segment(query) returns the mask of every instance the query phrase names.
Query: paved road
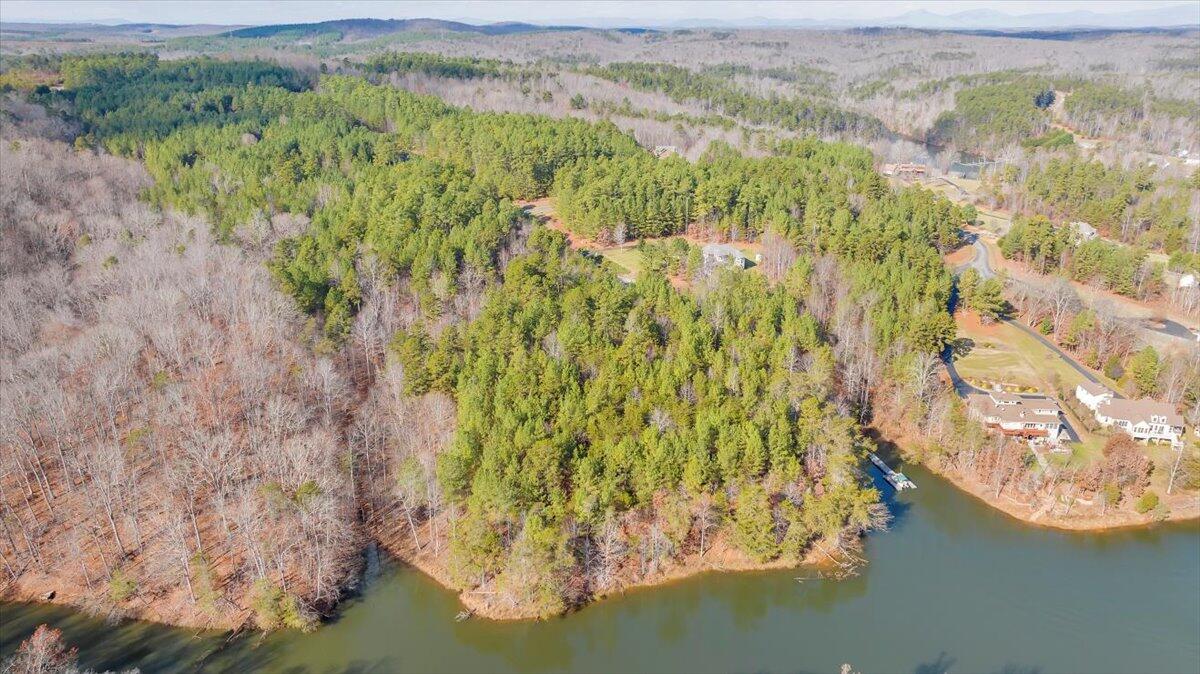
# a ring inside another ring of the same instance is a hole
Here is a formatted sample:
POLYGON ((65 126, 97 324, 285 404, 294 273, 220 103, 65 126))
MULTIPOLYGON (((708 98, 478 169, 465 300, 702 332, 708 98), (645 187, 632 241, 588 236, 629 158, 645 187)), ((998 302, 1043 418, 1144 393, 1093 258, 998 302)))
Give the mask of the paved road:
MULTIPOLYGON (((1093 373, 1081 365, 1055 344, 1033 329, 1021 322, 1014 319, 1004 319, 1008 324, 1035 338, 1088 380, 1094 383, 1102 383, 1093 373)), ((991 278, 996 275, 990 264, 987 248, 977 235, 973 235, 972 245, 975 249, 975 256, 969 261, 958 267, 957 271, 960 272, 968 267, 974 267, 983 279, 991 278)), ((947 357, 946 362, 956 389, 960 391, 960 382, 965 386, 971 386, 961 380, 953 369, 952 358, 947 357)))
POLYGON ((964 397, 968 394, 975 393, 985 393, 985 391, 972 385, 960 376, 955 367, 951 347, 947 347, 946 351, 943 353, 942 358, 955 390, 960 397, 964 397))
POLYGON ((958 268, 959 273, 969 267, 974 267, 983 279, 987 279, 996 275, 990 264, 987 248, 978 234, 969 234, 972 238, 972 244, 975 250, 975 256, 969 261, 958 268))
POLYGON ((1166 335, 1190 341, 1196 341, 1195 335, 1187 326, 1170 319, 1161 319, 1162 326, 1155 325, 1152 321, 1144 324, 1147 329, 1166 335))
POLYGON ((1046 339, 1043 335, 1022 323, 1014 319, 1007 319, 1006 322, 1032 336, 1054 352, 1074 369, 1091 382, 1103 384, 1092 372, 1081 365, 1052 342, 1046 339))
MULTIPOLYGON (((1150 320, 1129 319, 1136 327, 1174 338, 1192 342, 1196 341, 1196 336, 1187 326, 1170 319, 1162 319, 1160 324, 1150 320)), ((958 267, 956 271, 960 272, 968 267, 974 267, 983 279, 991 278, 996 275, 990 264, 990 260, 987 247, 980 238, 978 234, 970 234, 971 240, 976 252, 975 257, 971 260, 958 267)), ((1030 332, 1027 328, 1025 332, 1030 332)))

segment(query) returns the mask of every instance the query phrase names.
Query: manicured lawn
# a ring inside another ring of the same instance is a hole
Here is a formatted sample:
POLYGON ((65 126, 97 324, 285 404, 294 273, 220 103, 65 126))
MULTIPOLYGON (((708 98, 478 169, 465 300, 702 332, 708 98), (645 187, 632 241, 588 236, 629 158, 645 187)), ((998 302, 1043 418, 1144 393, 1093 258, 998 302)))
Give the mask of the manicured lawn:
MULTIPOLYGON (((1044 393, 1057 397, 1056 383, 1069 395, 1085 378, 1058 355, 1031 335, 1008 324, 982 326, 970 315, 958 315, 959 336, 974 340, 975 345, 967 355, 956 357, 955 366, 960 375, 979 388, 991 388, 994 383, 1035 388, 1044 393)), ((1101 458, 1107 435, 1088 431, 1067 411, 1067 420, 1081 441, 1069 444, 1070 453, 1047 453, 1047 459, 1052 465, 1062 468, 1083 467, 1101 458)), ((1146 451, 1158 467, 1154 481, 1157 488, 1166 487, 1160 474, 1168 471, 1176 455, 1168 446, 1149 446, 1146 451)), ((1116 389, 1115 383, 1100 375, 1108 387, 1116 389)))
POLYGON ((960 375, 968 381, 981 388, 988 388, 991 384, 996 383, 1026 387, 1039 387, 1040 380, 1028 363, 1016 350, 1004 343, 990 338, 975 338, 975 345, 968 355, 956 359, 955 366, 960 375))
MULTIPOLYGON (((975 346, 968 354, 955 360, 956 367, 962 376, 976 385, 985 388, 992 383, 1000 383, 1037 388, 1049 394, 1055 391, 1053 384, 1057 382, 1068 391, 1073 391, 1077 384, 1086 381, 1085 377, 1033 336, 1007 323, 981 327, 975 320, 962 320, 961 316, 958 322, 960 336, 974 340, 975 346)), ((1108 386, 1116 388, 1116 384, 1101 377, 1108 386)))
POLYGON ((975 345, 968 354, 956 359, 956 367, 962 376, 981 388, 988 388, 997 383, 1013 386, 1030 387, 1052 393, 1055 374, 1063 385, 1073 390, 1076 384, 1085 381, 1084 377, 1064 362, 1059 356, 1033 337, 1010 325, 1002 323, 989 326, 980 326, 976 321, 959 321, 959 335, 974 340, 975 345))
MULTIPOLYGON (((621 269, 637 277, 644 268, 644 260, 643 255, 637 248, 630 246, 618 247, 601 248, 595 251, 621 269)), ((747 268, 754 268, 756 264, 754 260, 759 251, 752 245, 734 245, 747 256, 747 268)), ((676 237, 665 237, 660 239, 655 239, 656 242, 667 242, 676 237)))

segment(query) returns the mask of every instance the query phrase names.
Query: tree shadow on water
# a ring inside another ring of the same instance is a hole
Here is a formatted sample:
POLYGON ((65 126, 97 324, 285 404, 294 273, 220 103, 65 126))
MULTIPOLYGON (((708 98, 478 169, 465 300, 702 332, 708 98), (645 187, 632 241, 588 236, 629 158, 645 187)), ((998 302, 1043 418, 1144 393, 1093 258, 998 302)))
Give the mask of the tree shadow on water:
POLYGON ((378 661, 372 662, 361 660, 353 661, 344 665, 333 666, 317 669, 302 665, 293 666, 283 670, 283 674, 392 674, 397 671, 398 664, 393 658, 385 658, 378 661))
POLYGON ((956 663, 958 661, 943 651, 932 661, 918 664, 913 670, 913 674, 947 674, 956 663))
POLYGON ((1009 663, 1005 665, 999 670, 997 670, 996 674, 1042 674, 1043 670, 1039 667, 1033 666, 1021 665, 1009 663))
MULTIPOLYGON (((898 498, 899 494, 891 484, 887 482, 879 468, 868 462, 864 465, 864 470, 872 481, 875 488, 879 491, 882 503, 886 506, 891 517, 888 528, 896 531, 902 527, 912 507, 912 503, 898 498)), ((894 443, 882 437, 875 430, 868 430, 867 434, 874 442, 876 446, 875 453, 884 461, 890 465, 896 466, 901 464, 898 448, 894 443)))
MULTIPOLYGON (((918 664, 913 670, 913 674, 949 674, 957 663, 957 659, 943 651, 932 661, 918 664)), ((998 670, 996 670, 991 674, 1041 674, 1043 670, 1039 667, 1008 663, 998 670)))

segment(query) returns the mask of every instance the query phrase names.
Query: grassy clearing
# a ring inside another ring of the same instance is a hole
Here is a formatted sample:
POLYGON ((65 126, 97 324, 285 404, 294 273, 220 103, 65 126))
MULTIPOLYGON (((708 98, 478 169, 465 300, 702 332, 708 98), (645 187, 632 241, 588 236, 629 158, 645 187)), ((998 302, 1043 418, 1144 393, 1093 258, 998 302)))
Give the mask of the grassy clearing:
MULTIPOLYGON (((982 326, 976 320, 959 318, 959 334, 974 341, 975 345, 969 353, 956 359, 956 366, 963 377, 984 389, 994 382, 1036 388, 1050 392, 1060 387, 1072 392, 1076 386, 1087 379, 1059 355, 1033 336, 1009 324, 982 326)), ((1100 375, 1107 386, 1115 389, 1118 384, 1100 375)))
POLYGON ((1011 225, 1011 221, 1009 217, 989 210, 977 207, 977 221, 980 227, 997 235, 1002 235, 1007 232, 1011 225))
MULTIPOLYGON (((959 315, 959 335, 973 340, 976 344, 968 353, 955 358, 956 369, 965 380, 981 388, 991 388, 995 383, 1034 389, 1056 396, 1071 396, 1076 386, 1087 380, 1057 354, 1031 335, 1006 323, 983 327, 973 315, 959 315)), ((1068 444, 1069 453, 1047 453, 1047 461, 1059 468, 1080 468, 1102 458, 1103 447, 1109 437, 1105 432, 1089 432, 1068 407, 1064 407, 1068 422, 1082 441, 1068 444)), ((1149 445, 1146 450, 1156 466, 1153 483, 1161 493, 1166 484, 1164 474, 1168 474, 1177 454, 1166 445, 1149 445)), ((1115 382, 1099 374, 1104 384, 1117 391, 1115 382)))
MULTIPOLYGON (((982 194, 982 182, 976 179, 956 178, 948 178, 952 184, 940 179, 935 179, 924 182, 922 186, 944 196, 950 200, 960 205, 973 204, 982 194)), ((976 205, 978 226, 999 236, 1005 234, 1011 226, 1011 218, 1006 214, 976 205)))
POLYGON ((986 388, 995 383, 1025 387, 1038 387, 1041 381, 1027 361, 1016 350, 997 340, 989 338, 974 338, 975 345, 968 354, 956 359, 955 366, 961 376, 980 388, 986 388))
POLYGON ((1072 389, 1085 378, 1068 365, 1056 354, 1030 335, 1008 324, 981 326, 974 320, 959 320, 959 334, 974 341, 974 345, 967 354, 956 359, 956 367, 962 376, 979 388, 990 388, 995 384, 1051 391, 1057 389, 1054 385, 1059 383, 1072 389))
POLYGON ((615 248, 600 249, 599 254, 622 269, 634 275, 640 275, 643 269, 643 257, 641 252, 634 248, 615 248))
MULTIPOLYGON (((642 252, 633 246, 625 245, 626 246, 592 247, 595 252, 616 265, 621 273, 628 273, 635 277, 641 274, 645 267, 645 260, 642 252)), ((758 265, 754 261, 759 249, 752 244, 733 244, 736 248, 746 255, 747 261, 747 269, 752 269, 758 265)), ((658 243, 665 243, 677 238, 686 238, 681 236, 672 236, 649 240, 658 243)), ((693 241, 688 242, 693 245, 698 245, 693 241)))

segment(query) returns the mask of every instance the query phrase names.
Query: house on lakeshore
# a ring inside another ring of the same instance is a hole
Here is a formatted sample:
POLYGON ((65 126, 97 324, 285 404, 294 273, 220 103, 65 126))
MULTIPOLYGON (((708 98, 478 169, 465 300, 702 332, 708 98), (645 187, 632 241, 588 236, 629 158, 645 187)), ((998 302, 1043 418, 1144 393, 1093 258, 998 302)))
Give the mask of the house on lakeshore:
POLYGON ((1060 436, 1065 430, 1061 409, 1055 400, 1047 396, 1038 394, 1016 394, 997 391, 967 394, 967 402, 970 416, 980 421, 989 429, 996 430, 1006 436, 1023 438, 1033 444, 1047 443, 1053 445, 1059 445, 1060 436))
POLYGON ((747 259, 744 253, 732 245, 726 244, 709 243, 704 246, 702 250, 703 265, 706 271, 721 266, 729 266, 744 270, 747 265, 747 259))
POLYGON ((1113 400, 1115 396, 1114 392, 1101 384, 1088 381, 1078 384, 1075 390, 1075 396, 1084 407, 1095 413, 1100 404, 1113 400))
POLYGON ((1110 399, 1098 404, 1095 411, 1097 421, 1103 425, 1124 431, 1137 440, 1145 442, 1167 442, 1174 446, 1180 445, 1185 428, 1184 419, 1171 404, 1148 399, 1142 400, 1110 399))
POLYGON ((903 176, 914 177, 927 175, 928 167, 922 163, 916 163, 908 162, 899 164, 886 163, 881 166, 881 173, 886 176, 894 176, 898 177, 903 176))

